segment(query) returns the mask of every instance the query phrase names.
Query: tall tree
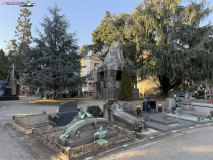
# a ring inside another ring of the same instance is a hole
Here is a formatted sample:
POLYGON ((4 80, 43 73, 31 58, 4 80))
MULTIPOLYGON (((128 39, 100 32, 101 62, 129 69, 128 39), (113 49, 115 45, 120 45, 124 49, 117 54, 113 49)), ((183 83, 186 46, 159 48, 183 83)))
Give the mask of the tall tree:
POLYGON ((0 80, 5 80, 7 78, 7 74, 9 67, 10 63, 8 59, 8 56, 6 56, 4 51, 2 50, 4 49, 0 49, 0 80))
POLYGON ((25 52, 31 43, 32 36, 31 35, 31 29, 32 23, 30 23, 30 21, 31 11, 30 11, 26 8, 20 10, 21 12, 20 16, 17 21, 18 23, 17 27, 16 25, 15 37, 17 37, 17 39, 15 39, 11 40, 12 50, 11 48, 10 52, 13 56, 13 63, 14 63, 16 68, 15 73, 15 74, 18 79, 20 71, 23 70, 24 66, 23 63, 26 57, 24 52, 25 52))
POLYGON ((32 40, 31 31, 31 27, 32 23, 30 23, 30 19, 29 16, 31 15, 31 11, 30 11, 26 8, 19 10, 22 12, 18 18, 17 23, 18 21, 18 25, 16 27, 15 36, 19 38, 17 39, 22 43, 26 44, 27 45, 31 44, 31 38, 32 40))
POLYGON ((136 41, 137 51, 142 51, 137 56, 138 62, 136 66, 137 75, 142 79, 151 78, 155 81, 159 88, 163 90, 165 96, 170 89, 175 89, 183 80, 196 79, 196 77, 206 78, 208 70, 206 64, 203 63, 207 53, 209 57, 209 65, 211 64, 213 59, 208 49, 205 49, 205 45, 210 43, 209 35, 212 35, 212 27, 208 26, 203 28, 199 26, 200 21, 212 12, 211 8, 203 9, 207 1, 203 1, 199 4, 193 3, 185 7, 178 5, 182 0, 176 0, 172 1, 168 0, 145 0, 137 6, 135 12, 132 16, 135 26, 134 33, 144 33, 144 36, 136 41), (149 34, 151 33, 154 40, 150 41, 149 34))
POLYGON ((80 73, 81 69, 81 65, 80 60, 83 57, 77 53, 79 48, 76 44, 77 39, 73 39, 76 34, 67 33, 70 25, 65 18, 65 16, 59 14, 60 10, 56 4, 54 8, 47 8, 52 16, 52 19, 46 16, 42 19, 44 19, 43 23, 40 23, 45 33, 41 33, 37 28, 37 32, 40 38, 35 38, 34 41, 37 44, 35 48, 31 48, 31 49, 25 52, 27 59, 25 62, 25 66, 26 70, 21 71, 29 75, 26 77, 24 84, 26 84, 33 88, 41 87, 48 90, 52 90, 53 94, 52 100, 57 97, 57 93, 67 90, 71 93, 78 91, 82 86, 86 85, 87 79, 89 75, 81 77, 80 73))

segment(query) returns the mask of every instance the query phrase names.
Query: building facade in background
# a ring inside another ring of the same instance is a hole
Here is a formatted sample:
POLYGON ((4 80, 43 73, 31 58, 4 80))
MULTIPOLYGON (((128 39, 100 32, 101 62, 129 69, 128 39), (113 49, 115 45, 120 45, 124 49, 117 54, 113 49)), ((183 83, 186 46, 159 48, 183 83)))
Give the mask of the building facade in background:
POLYGON ((96 72, 99 66, 100 68, 101 64, 101 60, 97 57, 100 55, 96 54, 98 55, 91 55, 87 56, 83 59, 81 61, 81 65, 85 67, 86 68, 82 68, 81 73, 82 76, 84 76, 90 73, 92 73, 93 76, 88 80, 88 83, 86 87, 82 88, 83 93, 87 95, 93 95, 94 93, 94 72, 96 72))

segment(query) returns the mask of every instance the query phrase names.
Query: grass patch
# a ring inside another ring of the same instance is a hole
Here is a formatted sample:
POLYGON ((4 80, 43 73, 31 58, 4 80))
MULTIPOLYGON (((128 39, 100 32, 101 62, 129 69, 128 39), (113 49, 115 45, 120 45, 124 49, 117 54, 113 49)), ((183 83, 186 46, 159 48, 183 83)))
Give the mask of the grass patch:
POLYGON ((75 102, 77 100, 63 99, 54 99, 56 100, 48 99, 42 99, 38 100, 33 100, 28 102, 31 103, 42 103, 46 102, 44 103, 51 102, 62 102, 71 101, 75 102))
POLYGON ((84 96, 87 98, 93 98, 93 96, 84 96))

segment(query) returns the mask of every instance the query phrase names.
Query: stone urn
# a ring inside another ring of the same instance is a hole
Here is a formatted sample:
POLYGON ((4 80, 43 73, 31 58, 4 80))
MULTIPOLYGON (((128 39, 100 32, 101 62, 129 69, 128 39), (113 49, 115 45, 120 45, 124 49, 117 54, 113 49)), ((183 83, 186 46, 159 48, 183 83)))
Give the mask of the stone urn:
POLYGON ((162 112, 163 108, 162 109, 161 104, 159 104, 158 111, 158 112, 162 112))

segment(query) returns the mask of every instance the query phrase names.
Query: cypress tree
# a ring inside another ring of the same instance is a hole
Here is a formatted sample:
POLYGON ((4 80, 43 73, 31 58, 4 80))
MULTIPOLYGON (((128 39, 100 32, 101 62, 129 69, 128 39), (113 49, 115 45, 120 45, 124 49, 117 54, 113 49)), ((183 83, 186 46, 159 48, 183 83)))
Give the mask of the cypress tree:
POLYGON ((123 67, 123 71, 121 77, 121 86, 119 94, 119 100, 131 100, 133 96, 131 84, 130 78, 125 68, 126 67, 123 67))

